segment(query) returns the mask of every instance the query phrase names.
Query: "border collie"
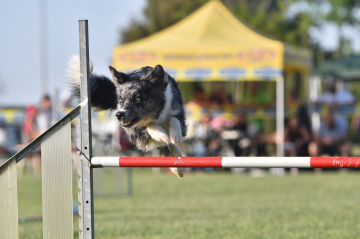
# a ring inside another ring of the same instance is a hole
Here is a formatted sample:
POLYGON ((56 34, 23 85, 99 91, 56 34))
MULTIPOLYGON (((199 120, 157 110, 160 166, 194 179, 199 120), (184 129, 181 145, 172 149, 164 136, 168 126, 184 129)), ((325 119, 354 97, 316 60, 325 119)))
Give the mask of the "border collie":
MULTIPOLYGON (((99 76, 92 73, 92 64, 90 64, 90 79, 91 101, 92 106, 99 110, 108 110, 112 111, 117 110, 116 117, 129 136, 130 142, 136 146, 140 151, 150 151, 158 148, 164 156, 183 156, 178 144, 186 135, 185 115, 182 96, 177 83, 171 76, 166 73, 161 65, 158 65, 153 68, 148 66, 139 69, 127 74, 117 71, 114 67, 108 66, 112 75, 112 80, 104 76, 99 76)), ((72 56, 69 62, 68 76, 71 80, 73 90, 78 97, 80 94, 80 67, 79 56, 72 56)), ((180 168, 171 168, 171 171, 179 177, 183 177, 183 170, 180 168)))

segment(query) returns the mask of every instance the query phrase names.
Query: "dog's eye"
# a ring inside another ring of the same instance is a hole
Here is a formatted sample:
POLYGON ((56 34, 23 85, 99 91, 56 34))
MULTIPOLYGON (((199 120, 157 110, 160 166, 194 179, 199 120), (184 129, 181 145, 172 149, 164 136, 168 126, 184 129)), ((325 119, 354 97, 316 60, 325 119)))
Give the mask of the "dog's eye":
POLYGON ((122 102, 123 102, 123 99, 119 98, 119 101, 122 102))
POLYGON ((135 99, 136 101, 140 101, 140 97, 136 97, 135 99))

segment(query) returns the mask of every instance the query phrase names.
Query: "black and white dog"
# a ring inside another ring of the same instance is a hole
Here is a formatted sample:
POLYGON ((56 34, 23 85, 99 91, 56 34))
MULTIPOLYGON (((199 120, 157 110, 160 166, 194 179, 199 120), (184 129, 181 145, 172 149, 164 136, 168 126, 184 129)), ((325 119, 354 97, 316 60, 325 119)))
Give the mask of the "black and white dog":
MULTIPOLYGON (((147 66, 127 74, 118 71, 110 65, 109 68, 112 75, 112 81, 108 78, 104 76, 99 76, 91 73, 90 79, 91 97, 91 104, 99 110, 118 110, 116 117, 129 136, 130 142, 136 146, 139 150, 148 151, 159 149, 164 156, 183 156, 178 144, 186 134, 185 116, 182 96, 176 81, 164 71, 161 65, 158 65, 153 68, 147 66)), ((80 65, 78 56, 73 56, 69 62, 69 75, 75 94, 80 95, 80 65)), ((179 177, 183 177, 183 172, 181 168, 171 168, 172 172, 179 177)), ((92 72, 92 64, 89 69, 92 72)))

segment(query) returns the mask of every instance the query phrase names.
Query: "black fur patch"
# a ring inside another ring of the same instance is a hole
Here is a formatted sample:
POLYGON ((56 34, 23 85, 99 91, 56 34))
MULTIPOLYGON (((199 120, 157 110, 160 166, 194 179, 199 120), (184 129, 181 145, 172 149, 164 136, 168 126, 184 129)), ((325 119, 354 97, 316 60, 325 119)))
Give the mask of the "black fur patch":
MULTIPOLYGON (((110 111, 116 110, 118 101, 117 99, 116 88, 113 82, 108 78, 104 76, 98 76, 94 74, 91 74, 90 79, 91 104, 94 107, 99 111, 104 110, 112 110, 110 111)), ((80 87, 81 86, 77 85, 73 88, 74 95, 80 98, 80 87)))

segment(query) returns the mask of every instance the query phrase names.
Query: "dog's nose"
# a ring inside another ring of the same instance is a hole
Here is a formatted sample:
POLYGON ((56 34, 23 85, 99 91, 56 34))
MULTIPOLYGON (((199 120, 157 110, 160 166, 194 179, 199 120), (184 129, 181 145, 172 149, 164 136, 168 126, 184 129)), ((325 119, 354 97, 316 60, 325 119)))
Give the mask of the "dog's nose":
POLYGON ((120 112, 120 111, 116 113, 117 120, 118 119, 119 119, 123 117, 124 115, 125 117, 125 112, 120 112))

